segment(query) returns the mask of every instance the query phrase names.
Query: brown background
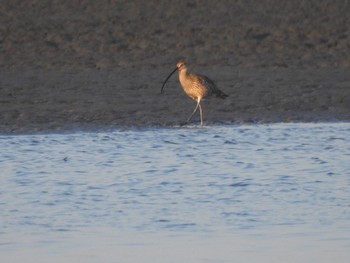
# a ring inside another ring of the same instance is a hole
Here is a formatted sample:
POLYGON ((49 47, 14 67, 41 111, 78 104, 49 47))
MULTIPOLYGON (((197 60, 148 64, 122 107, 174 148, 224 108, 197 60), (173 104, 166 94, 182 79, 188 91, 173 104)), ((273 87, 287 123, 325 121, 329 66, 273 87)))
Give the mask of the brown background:
POLYGON ((230 97, 225 100, 211 99, 204 102, 204 116, 206 124, 226 122, 326 121, 350 120, 350 0, 286 1, 274 0, 252 1, 122 1, 50 1, 32 0, 22 1, 4 0, 0 7, 0 133, 32 132, 54 130, 105 128, 120 126, 176 125, 182 123, 193 110, 195 103, 184 94, 175 76, 168 82, 163 95, 158 94, 162 83, 180 58, 185 58, 190 70, 209 76, 230 97))

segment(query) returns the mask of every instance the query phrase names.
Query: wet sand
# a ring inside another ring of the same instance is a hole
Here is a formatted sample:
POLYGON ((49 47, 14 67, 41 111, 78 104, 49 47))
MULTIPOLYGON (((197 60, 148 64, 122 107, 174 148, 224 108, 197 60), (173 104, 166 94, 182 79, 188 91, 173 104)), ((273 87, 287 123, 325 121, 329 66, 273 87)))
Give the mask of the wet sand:
MULTIPOLYGON (((161 96, 160 89, 165 77, 173 70, 179 58, 185 58, 191 71, 206 75, 214 80, 220 89, 230 96, 225 100, 210 98, 204 102, 204 120, 207 125, 222 123, 313 121, 350 121, 350 3, 346 1, 291 1, 283 4, 276 0, 254 1, 183 1, 176 3, 169 1, 83 1, 51 2, 30 0, 26 1, 6 1, 0 7, 0 133, 16 133, 96 129, 106 129, 118 127, 170 126, 183 124, 196 104, 183 93, 176 76, 172 77, 161 96)), ((198 123, 198 116, 193 120, 198 123)))

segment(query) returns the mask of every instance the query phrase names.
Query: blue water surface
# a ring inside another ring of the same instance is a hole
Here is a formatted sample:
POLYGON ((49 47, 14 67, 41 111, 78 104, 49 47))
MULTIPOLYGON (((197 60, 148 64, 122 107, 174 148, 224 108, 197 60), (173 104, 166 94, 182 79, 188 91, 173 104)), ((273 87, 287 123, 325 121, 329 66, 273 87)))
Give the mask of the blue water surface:
POLYGON ((194 126, 166 128, 122 129, 105 132, 77 132, 61 134, 21 135, 0 135, 0 258, 1 262, 143 262, 147 263, 174 262, 349 262, 350 251, 350 123, 338 123, 207 126, 203 128, 194 126))

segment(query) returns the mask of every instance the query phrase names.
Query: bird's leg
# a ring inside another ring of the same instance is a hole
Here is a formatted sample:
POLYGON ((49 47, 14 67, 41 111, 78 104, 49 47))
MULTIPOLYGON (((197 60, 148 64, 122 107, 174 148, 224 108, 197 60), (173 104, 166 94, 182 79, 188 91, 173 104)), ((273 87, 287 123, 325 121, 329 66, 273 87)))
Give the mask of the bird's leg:
POLYGON ((198 101, 196 106, 193 112, 188 119, 187 122, 189 122, 197 110, 199 106, 199 101, 198 101))
POLYGON ((200 102, 198 102, 198 104, 200 112, 201 125, 203 128, 203 121, 202 112, 202 108, 200 104, 200 102))

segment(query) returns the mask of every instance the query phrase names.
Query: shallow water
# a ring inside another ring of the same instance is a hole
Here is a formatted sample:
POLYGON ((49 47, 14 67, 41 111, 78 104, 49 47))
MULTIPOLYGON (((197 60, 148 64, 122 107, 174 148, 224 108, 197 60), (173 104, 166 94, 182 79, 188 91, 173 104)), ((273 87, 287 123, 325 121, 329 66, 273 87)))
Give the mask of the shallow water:
POLYGON ((0 260, 4 262, 168 262, 348 262, 350 255, 350 123, 328 124, 288 124, 229 126, 220 126, 127 130, 85 133, 0 136, 0 167, 1 171, 0 206, 0 260))

